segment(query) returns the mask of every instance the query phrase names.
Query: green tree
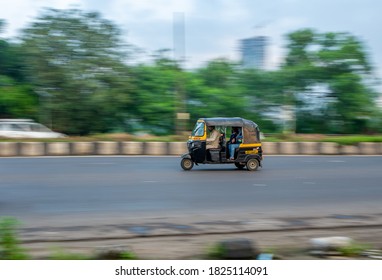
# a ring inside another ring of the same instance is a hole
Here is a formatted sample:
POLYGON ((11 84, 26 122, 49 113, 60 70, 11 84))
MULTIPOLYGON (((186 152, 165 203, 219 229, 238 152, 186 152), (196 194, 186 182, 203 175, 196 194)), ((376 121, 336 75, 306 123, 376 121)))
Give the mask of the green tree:
POLYGON ((192 119, 195 119, 199 117, 226 116, 226 117, 241 116, 245 117, 243 114, 243 109, 245 106, 245 99, 241 94, 238 79, 238 72, 234 63, 224 59, 211 60, 204 68, 201 68, 191 75, 187 83, 188 104, 191 114, 192 119))
MULTIPOLYGON (((0 118, 37 118, 37 98, 31 89, 30 85, 28 85, 24 71, 25 65, 24 58, 19 46, 14 43, 10 43, 5 40, 0 39, 0 118)), ((5 24, 4 21, 0 21, 0 34, 5 24)))
POLYGON ((286 83, 284 75, 281 71, 266 71, 255 69, 245 69, 239 74, 240 93, 246 101, 242 109, 247 114, 249 118, 255 121, 259 124, 262 130, 266 132, 275 132, 280 130, 281 123, 276 121, 278 120, 280 109, 284 105, 284 100, 283 90, 286 83))
POLYGON ((9 76, 17 82, 21 83, 25 83, 27 82, 25 74, 25 64, 24 57, 23 53, 18 44, 8 42, 0 39, 0 75, 9 76))
POLYGON ((134 92, 132 95, 132 109, 133 117, 130 123, 130 131, 140 130, 157 134, 174 134, 176 126, 175 120, 177 109, 181 106, 177 103, 184 101, 179 99, 179 95, 183 93, 180 87, 185 75, 177 63, 166 56, 164 50, 160 50, 154 57, 153 65, 139 65, 132 68, 132 75, 134 87, 134 92))
POLYGON ((368 84, 368 77, 373 73, 363 43, 349 33, 319 33, 309 29, 294 32, 288 35, 288 53, 282 71, 288 77, 284 92, 284 96, 290 96, 285 103, 295 106, 297 119, 303 117, 306 121, 297 120, 296 132, 308 131, 312 124, 309 119, 320 118, 326 125, 319 128, 326 132, 337 133, 358 133, 368 131, 372 110, 375 106, 375 92, 368 84), (306 116, 310 114, 310 118, 306 116))
POLYGON ((126 58, 124 50, 126 46, 122 41, 120 30, 111 22, 102 18, 98 13, 85 13, 76 9, 63 10, 47 9, 23 32, 22 41, 22 47, 26 55, 29 76, 33 84, 34 90, 39 96, 45 113, 44 115, 45 123, 52 123, 54 129, 70 134, 86 134, 94 132, 104 132, 123 128, 125 120, 128 114, 128 107, 130 100, 129 72, 124 62, 126 58))
POLYGON ((36 97, 30 89, 30 86, 23 84, 19 84, 11 78, 6 76, 0 75, 0 118, 36 118, 38 114, 38 101, 36 97))

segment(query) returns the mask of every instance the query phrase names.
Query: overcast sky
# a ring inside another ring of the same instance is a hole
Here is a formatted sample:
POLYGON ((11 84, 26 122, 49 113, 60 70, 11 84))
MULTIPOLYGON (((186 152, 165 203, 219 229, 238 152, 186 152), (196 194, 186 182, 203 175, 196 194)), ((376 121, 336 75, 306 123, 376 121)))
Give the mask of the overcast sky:
POLYGON ((6 20, 7 24, 5 31, 0 36, 7 38, 11 38, 17 35, 19 30, 26 27, 41 11, 41 7, 60 8, 78 8, 85 11, 99 11, 103 17, 112 21, 123 30, 126 41, 145 50, 150 54, 157 50, 165 48, 173 49, 173 21, 174 13, 184 13, 185 23, 185 55, 187 60, 186 67, 197 67, 214 58, 223 57, 234 60, 239 60, 239 45, 238 40, 258 35, 265 35, 270 37, 270 44, 268 54, 268 69, 275 69, 283 57, 285 42, 283 35, 302 28, 313 28, 320 32, 349 32, 361 39, 365 44, 369 53, 371 62, 377 69, 377 75, 382 79, 382 37, 378 29, 382 26, 382 1, 374 0, 216 0, 18 0, 4 1, 0 11, 0 19, 6 20))

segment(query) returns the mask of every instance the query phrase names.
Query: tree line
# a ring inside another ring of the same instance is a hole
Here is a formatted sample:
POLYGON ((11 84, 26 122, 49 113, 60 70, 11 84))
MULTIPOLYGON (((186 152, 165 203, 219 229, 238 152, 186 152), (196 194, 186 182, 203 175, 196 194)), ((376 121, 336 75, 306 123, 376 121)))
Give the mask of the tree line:
MULTIPOLYGON (((171 58, 166 50, 158 50, 147 63, 131 63, 137 53, 137 48, 124 42, 120 29, 112 22, 102 18, 101 14, 73 9, 64 10, 44 9, 39 16, 24 29, 17 40, 0 39, 0 118, 31 118, 39 121, 58 131, 73 135, 113 132, 126 132, 133 133, 143 131, 159 135, 175 134, 179 128, 189 130, 198 117, 224 116, 229 117, 238 116, 256 121, 263 132, 331 133, 329 134, 382 133, 382 111, 376 104, 378 94, 373 69, 364 43, 350 33, 321 33, 311 29, 301 29, 286 35, 286 58, 277 70, 269 71, 242 68, 240 63, 226 59, 213 59, 204 66, 193 70, 184 70, 180 63, 171 58), (177 113, 190 113, 189 121, 177 120, 177 113)), ((6 23, 0 20, 0 33, 6 23)))

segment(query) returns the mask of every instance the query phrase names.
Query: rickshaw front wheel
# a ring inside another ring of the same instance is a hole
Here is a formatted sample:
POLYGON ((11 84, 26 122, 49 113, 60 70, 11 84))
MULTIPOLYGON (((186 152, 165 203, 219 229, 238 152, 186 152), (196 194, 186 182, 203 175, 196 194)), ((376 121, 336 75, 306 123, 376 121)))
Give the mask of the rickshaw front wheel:
POLYGON ((253 159, 249 159, 246 164, 247 170, 250 171, 254 171, 258 169, 259 165, 259 161, 256 159, 251 158, 253 159))
POLYGON ((183 158, 181 161, 181 167, 185 170, 190 170, 192 169, 194 164, 192 160, 188 158, 183 158))

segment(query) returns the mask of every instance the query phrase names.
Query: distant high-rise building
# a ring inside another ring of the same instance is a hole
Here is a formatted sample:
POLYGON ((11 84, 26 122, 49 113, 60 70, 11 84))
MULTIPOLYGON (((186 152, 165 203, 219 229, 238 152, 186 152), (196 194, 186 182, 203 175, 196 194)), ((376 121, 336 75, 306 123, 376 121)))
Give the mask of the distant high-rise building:
POLYGON ((240 40, 241 46, 240 45, 241 55, 241 63, 244 68, 250 68, 265 69, 266 55, 266 49, 268 42, 268 38, 264 36, 259 36, 240 40))

